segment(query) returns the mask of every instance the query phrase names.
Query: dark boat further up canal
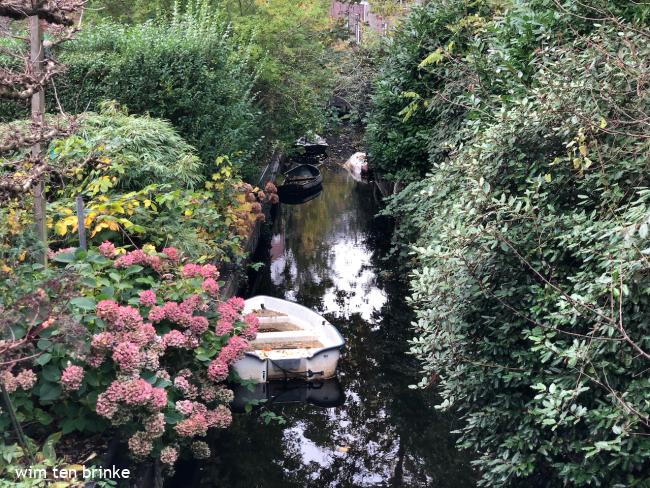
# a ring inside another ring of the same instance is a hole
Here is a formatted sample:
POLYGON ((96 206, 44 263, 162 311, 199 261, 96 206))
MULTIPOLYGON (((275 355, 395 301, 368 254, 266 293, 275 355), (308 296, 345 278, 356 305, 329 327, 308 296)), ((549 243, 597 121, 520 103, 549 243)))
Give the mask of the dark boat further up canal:
POLYGON ((323 178, 320 170, 317 166, 310 164, 300 164, 284 173, 284 181, 278 188, 278 193, 281 202, 288 203, 294 203, 294 201, 308 201, 309 197, 318 194, 322 189, 323 178))

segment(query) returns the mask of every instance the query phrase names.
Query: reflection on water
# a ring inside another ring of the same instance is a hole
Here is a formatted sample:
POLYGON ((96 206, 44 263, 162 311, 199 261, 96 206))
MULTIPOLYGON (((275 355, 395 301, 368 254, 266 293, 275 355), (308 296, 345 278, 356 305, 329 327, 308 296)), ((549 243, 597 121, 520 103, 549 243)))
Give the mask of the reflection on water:
POLYGON ((367 234, 373 213, 359 208, 356 204, 361 198, 370 200, 364 205, 372 204, 372 188, 368 185, 358 184, 347 171, 336 167, 322 169, 327 191, 311 202, 298 206, 283 206, 275 220, 270 252, 270 275, 271 287, 264 283, 256 283, 252 294, 261 294, 259 287, 265 287, 278 296, 296 301, 299 292, 315 285, 319 287, 320 311, 347 318, 356 313, 367 321, 372 321, 372 315, 384 305, 387 299, 386 294, 376 283, 376 271, 371 264, 372 252, 368 247, 367 234))
POLYGON ((256 405, 263 401, 265 409, 273 406, 294 403, 303 403, 307 402, 320 407, 329 408, 341 406, 345 400, 345 394, 337 377, 324 380, 304 381, 305 380, 278 381, 257 384, 252 387, 248 386, 238 386, 235 390, 235 398, 231 406, 232 410, 236 412, 244 412, 247 404, 256 405))
MULTIPOLYGON (((212 438, 215 458, 191 471, 180 467, 176 482, 182 478, 185 486, 248 488, 401 486, 406 487, 474 487, 474 478, 467 462, 454 448, 451 420, 433 410, 432 392, 408 389, 408 385, 418 381, 417 366, 406 352, 411 317, 404 301, 405 285, 390 276, 391 267, 382 260, 391 234, 386 221, 374 218, 378 209, 371 185, 357 182, 341 167, 323 168, 324 192, 317 198, 301 206, 284 206, 276 217, 271 234, 260 258, 268 264, 251 281, 247 295, 264 294, 294 300, 320 312, 341 331, 347 342, 340 364, 340 382, 331 391, 341 388, 344 403, 337 406, 319 405, 318 393, 308 390, 280 393, 280 400, 267 402, 266 407, 286 420, 286 424, 266 423, 258 412, 236 415, 232 427, 212 438), (298 397, 302 402, 281 401, 283 395, 298 397)), ((249 395, 273 399, 272 391, 261 389, 249 395)))

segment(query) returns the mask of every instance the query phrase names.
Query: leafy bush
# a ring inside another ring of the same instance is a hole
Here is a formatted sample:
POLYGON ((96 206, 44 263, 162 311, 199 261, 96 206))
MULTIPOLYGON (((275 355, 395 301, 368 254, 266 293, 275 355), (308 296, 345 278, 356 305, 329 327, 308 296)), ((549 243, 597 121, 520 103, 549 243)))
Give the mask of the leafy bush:
MULTIPOLYGON (((151 248, 123 253, 107 241, 96 250, 57 253, 53 261, 69 264, 64 273, 72 278, 63 294, 59 282, 42 283, 33 295, 5 304, 10 313, 3 317, 2 339, 13 342, 0 378, 11 396, 21 422, 48 425, 53 422, 66 434, 75 430, 97 432, 112 424, 127 439, 131 454, 137 459, 153 456, 173 466, 181 447, 190 447, 197 457, 209 456, 207 445, 200 440, 211 427, 226 428, 232 419, 228 406, 233 394, 221 383, 229 377, 229 366, 241 356, 256 333, 257 319, 253 316, 242 317, 243 300, 236 297, 220 303, 217 267, 212 265, 182 264, 176 248, 165 248, 161 254, 151 248), (32 302, 45 305, 45 312, 34 319, 19 304, 32 302), (59 336, 67 334, 75 337, 65 347, 59 336)), ((9 435, 9 416, 4 411, 0 416, 3 434, 9 435)))
POLYGON ((452 53, 463 53, 472 39, 474 32, 483 22, 480 12, 487 9, 478 2, 468 11, 464 2, 435 2, 414 11, 405 21, 388 45, 386 62, 382 63, 374 83, 367 129, 368 154, 374 169, 390 179, 409 181, 425 175, 430 167, 430 158, 444 157, 461 125, 466 108, 455 99, 464 92, 467 73, 460 69, 454 69, 450 59, 452 53))
MULTIPOLYGON (((295 2, 288 0, 272 0, 265 2, 250 0, 183 0, 176 2, 169 0, 157 0, 153 2, 136 1, 127 6, 121 0, 95 0, 91 6, 97 8, 96 15, 128 23, 137 23, 148 18, 157 18, 163 22, 175 15, 174 11, 206 9, 213 13, 217 12, 232 26, 232 37, 235 43, 246 46, 249 64, 255 67, 256 77, 254 83, 255 102, 263 114, 256 120, 266 140, 265 149, 271 149, 279 146, 285 150, 299 137, 309 130, 320 131, 325 124, 325 107, 331 92, 332 78, 331 59, 327 48, 331 40, 330 23, 328 16, 329 1, 325 0, 310 1, 296 6, 295 2)), ((196 90, 191 86, 186 86, 187 90, 196 90)))
POLYGON ((147 116, 129 116, 125 109, 118 106, 111 102, 100 104, 100 114, 85 113, 80 116, 78 129, 73 137, 55 142, 50 149, 51 156, 55 161, 65 159, 68 166, 76 164, 83 170, 83 158, 87 158, 91 155, 110 166, 112 172, 118 179, 114 186, 122 190, 136 190, 153 183, 160 184, 170 184, 190 188, 203 180, 203 166, 193 147, 184 140, 168 122, 147 116))
MULTIPOLYGON (((78 39, 66 45, 59 58, 68 67, 57 87, 62 104, 67 111, 79 112, 97 109, 103 100, 116 100, 131 112, 169 120, 186 140, 197 149, 205 167, 206 174, 210 173, 212 163, 218 155, 229 155, 238 160, 255 163, 252 156, 258 148, 260 119, 258 111, 254 106, 252 89, 255 77, 248 63, 250 57, 248 43, 234 41, 226 23, 205 5, 202 9, 177 14, 170 20, 158 20, 130 26, 107 22, 101 22, 81 32, 78 39)), ((256 174, 257 167, 247 167, 247 177, 256 174)))
MULTIPOLYGON (((78 245, 75 197, 81 195, 85 203, 85 224, 89 242, 97 245, 106 239, 124 243, 151 244, 158 246, 176 246, 192 258, 238 264, 244 257, 243 244, 253 224, 263 217, 258 203, 274 197, 243 183, 237 170, 227 157, 218 157, 212 166, 213 172, 208 182, 203 176, 200 162, 192 149, 167 122, 147 117, 130 116, 113 104, 104 105, 102 114, 86 113, 78 117, 78 131, 72 136, 52 142, 48 150, 51 165, 59 176, 52 179, 49 187, 47 223, 51 231, 50 246, 54 249, 78 245)), ((29 231, 33 221, 28 198, 11 200, 0 212, 0 221, 5 223, 0 232, 0 264, 8 272, 25 258, 36 245, 29 231)))
MULTIPOLYGON (((427 6, 412 15, 424 18, 441 12, 447 31, 471 22, 471 40, 462 51, 437 51, 443 43, 430 47, 445 57, 429 67, 434 74, 421 74, 424 85, 413 97, 419 104, 381 105, 382 117, 400 124, 412 110, 409 130, 428 132, 430 139, 412 147, 430 159, 428 176, 409 185, 392 199, 388 211, 397 218, 396 249, 410 257, 413 307, 418 311, 412 350, 423 362, 424 385, 439 377, 442 407, 462 413, 461 446, 477 451, 483 486, 529 485, 538 486, 641 486, 646 483, 650 457, 648 392, 650 336, 647 323, 648 285, 648 149, 648 51, 647 6, 630 7, 628 2, 550 3, 514 2, 512 8, 478 17, 460 8, 455 19, 445 16, 456 1, 427 6), (458 114, 444 115, 448 89, 458 95, 453 101, 465 110, 457 130, 443 135, 448 123, 459 124, 458 114)), ((403 61, 419 80, 422 62, 430 56, 403 61)), ((392 156, 382 168, 397 174, 399 160, 392 156)), ((413 175, 427 167, 421 159, 406 167, 413 175)), ((408 43, 414 40, 406 30, 395 42, 408 43)), ((391 139, 386 139, 385 155, 396 149, 391 139)))

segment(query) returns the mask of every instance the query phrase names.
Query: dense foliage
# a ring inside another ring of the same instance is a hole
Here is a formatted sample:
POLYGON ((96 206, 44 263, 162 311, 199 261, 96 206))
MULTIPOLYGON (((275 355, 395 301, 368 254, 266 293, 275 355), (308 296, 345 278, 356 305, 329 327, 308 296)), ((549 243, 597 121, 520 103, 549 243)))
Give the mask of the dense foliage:
MULTIPOLYGON (((197 149, 208 175, 216 156, 228 155, 239 161, 252 162, 261 136, 259 111, 254 105, 253 84, 256 76, 250 62, 249 43, 235 41, 226 22, 216 13, 211 12, 205 4, 183 13, 178 13, 168 20, 151 21, 143 24, 124 25, 109 21, 101 21, 82 31, 75 41, 62 45, 58 57, 66 66, 65 74, 57 81, 57 93, 62 106, 69 112, 76 113, 98 109, 103 101, 116 100, 134 114, 147 114, 170 121, 185 139, 197 149)), ((246 166, 250 177, 258 173, 258 165, 246 166)))
POLYGON ((424 372, 422 386, 439 380, 443 408, 452 408, 464 415, 459 444, 477 452, 483 486, 527 485, 538 486, 641 486, 648 481, 650 450, 650 334, 648 330, 648 229, 650 213, 648 168, 649 60, 648 6, 630 2, 501 2, 465 2, 452 0, 432 3, 414 11, 397 36, 377 82, 368 140, 376 168, 395 178, 413 182, 393 198, 388 211, 397 217, 396 247, 413 267, 411 301, 417 312, 412 350, 422 361, 424 372))
MULTIPOLYGON (((246 54, 237 61, 247 63, 255 74, 252 92, 255 98, 255 106, 262 112, 256 121, 265 139, 264 151, 279 146, 285 149, 296 139, 307 131, 323 129, 326 119, 325 107, 331 90, 332 72, 327 46, 331 40, 327 11, 330 2, 322 0, 303 3, 298 6, 293 2, 285 0, 262 2, 251 0, 230 1, 188 0, 184 1, 158 0, 154 2, 122 2, 114 0, 97 0, 91 3, 94 12, 92 17, 101 23, 103 19, 110 19, 129 24, 137 24, 147 19, 155 19, 155 23, 164 25, 178 16, 177 11, 217 17, 222 29, 227 25, 230 30, 228 42, 245 47, 246 54)), ((192 98, 193 103, 203 103, 201 93, 211 81, 207 80, 198 85, 189 80, 176 87, 184 98, 192 98)), ((177 69, 177 65, 188 61, 164 61, 159 59, 160 68, 177 69)), ((229 55, 220 48, 211 59, 229 55)), ((175 50, 166 52, 169 57, 183 56, 175 50)), ((226 82, 231 76, 227 65, 223 77, 226 82)), ((196 63, 204 63, 207 54, 202 53, 196 63)), ((176 76, 186 77, 189 66, 176 76)), ((169 113, 156 113, 175 120, 169 113)), ((210 69, 215 72, 223 68, 217 65, 210 69)), ((233 112, 242 108, 233 105, 233 112)), ((189 141, 201 148, 191 137, 189 141)), ((134 110, 133 103, 126 103, 134 110)), ((209 111, 212 107, 206 106, 204 110, 209 111)), ((87 54, 95 58, 97 53, 87 54)), ((247 78, 242 79, 245 87, 247 78)), ((215 90, 224 88, 210 87, 215 90)))
MULTIPOLYGON (((105 104, 100 114, 84 113, 77 120, 78 130, 73 136, 52 141, 48 150, 50 162, 58 177, 51 180, 48 189, 49 200, 47 222, 52 234, 49 245, 53 250, 78 245, 78 227, 75 198, 82 195, 85 203, 84 224, 89 242, 97 245, 106 239, 125 244, 175 246, 194 259, 216 260, 222 263, 239 263, 244 257, 244 241, 256 219, 261 218, 259 200, 266 202, 267 196, 244 183, 228 158, 220 157, 213 163, 210 178, 203 177, 202 165, 192 146, 188 145, 168 123, 148 117, 131 116, 113 104, 105 104)), ((15 264, 22 261, 35 244, 30 238, 29 230, 33 220, 28 197, 9 200, 0 212, 0 217, 5 224, 0 232, 0 264, 9 273, 15 264)))
MULTIPOLYGON (((106 241, 93 251, 57 252, 53 261, 66 264, 66 268, 46 271, 46 281, 37 281, 39 273, 27 268, 31 292, 3 294, 0 350, 3 354, 2 384, 11 395, 17 418, 34 437, 55 428, 65 434, 75 431, 87 433, 100 432, 112 425, 126 441, 132 454, 137 460, 152 456, 173 467, 182 447, 188 447, 196 457, 210 456, 208 445, 201 440, 211 427, 224 428, 230 424, 231 414, 228 405, 233 393, 222 384, 228 377, 230 364, 241 356, 256 333, 257 320, 253 315, 242 317, 243 300, 235 297, 224 302, 219 301, 218 269, 210 264, 183 263, 179 250, 169 247, 158 253, 153 247, 126 252, 106 241)), ((13 434, 8 413, 4 410, 0 415, 2 443, 13 434)), ((14 472, 2 472, 0 464, 0 472, 6 480, 13 478, 14 472)))

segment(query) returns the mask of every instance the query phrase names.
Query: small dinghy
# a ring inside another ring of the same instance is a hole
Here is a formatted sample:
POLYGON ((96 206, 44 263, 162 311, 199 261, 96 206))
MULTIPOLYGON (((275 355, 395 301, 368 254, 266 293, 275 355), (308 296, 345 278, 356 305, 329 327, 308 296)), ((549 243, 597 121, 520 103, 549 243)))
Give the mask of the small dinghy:
POLYGON ((316 134, 308 135, 299 138, 294 144, 295 147, 304 150, 305 155, 312 156, 325 153, 328 147, 328 144, 324 138, 316 134))
POLYGON ((245 301, 244 314, 254 313, 260 322, 257 336, 243 358, 234 363, 233 368, 242 379, 263 382, 279 379, 284 380, 300 378, 310 380, 328 379, 335 376, 340 352, 346 342, 335 327, 315 312, 301 305, 281 299, 265 296, 256 296, 245 301))
POLYGON ((278 187, 278 193, 281 202, 284 200, 297 200, 316 193, 322 188, 323 177, 318 167, 308 164, 301 164, 284 173, 285 180, 283 184, 278 187))

